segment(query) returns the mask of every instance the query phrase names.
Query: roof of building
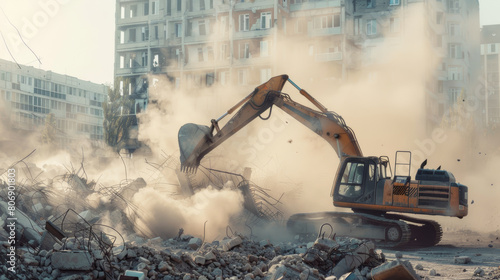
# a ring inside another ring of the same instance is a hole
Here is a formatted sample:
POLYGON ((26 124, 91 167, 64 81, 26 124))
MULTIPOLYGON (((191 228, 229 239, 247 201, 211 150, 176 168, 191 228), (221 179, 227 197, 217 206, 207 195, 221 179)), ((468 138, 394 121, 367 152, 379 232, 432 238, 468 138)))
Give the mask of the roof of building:
POLYGON ((481 44, 500 43, 500 24, 496 24, 498 25, 486 25, 482 27, 481 32, 481 44))

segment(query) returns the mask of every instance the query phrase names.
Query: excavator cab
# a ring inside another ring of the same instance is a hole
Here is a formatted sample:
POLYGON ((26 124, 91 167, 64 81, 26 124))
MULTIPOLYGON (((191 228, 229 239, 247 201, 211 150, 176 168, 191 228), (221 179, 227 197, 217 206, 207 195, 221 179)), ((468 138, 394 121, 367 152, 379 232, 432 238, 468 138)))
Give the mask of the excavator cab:
POLYGON ((348 157, 343 161, 338 170, 337 179, 331 193, 334 198, 334 201, 347 202, 360 202, 366 204, 374 204, 376 196, 375 191, 379 182, 383 182, 390 177, 387 174, 388 165, 390 167, 388 160, 383 157, 379 158, 375 157, 348 157))

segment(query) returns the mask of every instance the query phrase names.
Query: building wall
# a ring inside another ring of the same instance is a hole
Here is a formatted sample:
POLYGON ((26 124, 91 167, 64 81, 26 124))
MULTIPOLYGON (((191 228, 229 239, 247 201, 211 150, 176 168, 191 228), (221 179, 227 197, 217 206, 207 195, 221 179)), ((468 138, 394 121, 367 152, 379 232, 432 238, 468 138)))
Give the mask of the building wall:
POLYGON ((498 128, 500 125, 500 55, 499 57, 500 49, 500 25, 491 25, 482 27, 481 34, 481 52, 482 72, 482 76, 484 80, 484 90, 483 94, 484 98, 484 117, 486 126, 498 128))
POLYGON ((226 85, 251 85, 258 84, 277 74, 281 62, 293 63, 294 58, 284 56, 289 49, 306 54, 322 69, 320 77, 309 77, 318 80, 346 80, 351 73, 371 64, 373 48, 390 41, 396 45, 400 43, 407 28, 410 6, 421 6, 425 24, 424 28, 429 40, 433 44, 436 56, 441 60, 432 79, 426 81, 428 120, 429 127, 440 125, 443 117, 456 104, 457 96, 473 92, 480 66, 477 31, 479 27, 478 0, 327 0, 308 1, 302 0, 249 0, 239 1, 221 0, 155 1, 149 0, 133 1, 117 0, 117 33, 115 77, 132 77, 133 89, 149 74, 169 77, 175 87, 189 89, 217 84, 226 85), (282 42, 302 37, 291 46, 282 42), (153 2, 158 8, 157 13, 152 10, 153 2), (152 32, 155 28, 161 30, 163 25, 163 32, 152 32), (141 31, 147 27, 150 33, 141 31), (150 7, 146 12, 143 7, 150 7))
POLYGON ((103 117, 102 102, 106 102, 108 90, 106 86, 85 81, 72 77, 38 69, 30 66, 18 66, 14 63, 4 60, 0 60, 0 100, 6 104, 8 124, 17 129, 32 131, 40 130, 45 124, 45 119, 49 113, 54 114, 56 125, 56 131, 58 144, 64 147, 77 140, 88 139, 99 145, 103 138, 103 117))

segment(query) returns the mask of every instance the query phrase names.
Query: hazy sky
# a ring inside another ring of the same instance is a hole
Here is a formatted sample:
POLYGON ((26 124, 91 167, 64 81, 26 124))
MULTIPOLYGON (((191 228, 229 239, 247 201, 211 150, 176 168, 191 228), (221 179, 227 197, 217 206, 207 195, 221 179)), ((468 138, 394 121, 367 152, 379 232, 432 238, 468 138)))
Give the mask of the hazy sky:
MULTIPOLYGON (((0 30, 6 42, 0 42, 0 58, 13 61, 5 45, 9 47, 12 54, 19 64, 29 65, 58 73, 65 74, 98 83, 111 83, 113 79, 114 49, 115 0, 11 0, 0 2, 0 6, 4 13, 0 12, 0 30), (20 40, 16 30, 9 23, 5 15, 17 27, 27 44, 41 60, 41 65, 29 49, 20 40)), ((500 0, 480 0, 481 25, 500 24, 500 0)))

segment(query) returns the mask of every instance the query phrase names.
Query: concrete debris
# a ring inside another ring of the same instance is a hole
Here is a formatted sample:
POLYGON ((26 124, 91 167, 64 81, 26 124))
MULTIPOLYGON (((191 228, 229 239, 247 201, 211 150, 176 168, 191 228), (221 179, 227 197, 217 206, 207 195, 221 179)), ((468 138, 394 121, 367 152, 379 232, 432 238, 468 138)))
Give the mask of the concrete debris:
POLYGON ((420 280, 420 278, 417 274, 413 269, 411 263, 407 261, 402 261, 398 258, 397 260, 383 264, 371 270, 370 275, 369 273, 369 278, 375 280, 420 280))
POLYGON ((81 270, 86 271, 92 269, 92 265, 94 261, 93 257, 86 251, 61 251, 57 252, 54 252, 51 257, 51 262, 53 267, 57 269, 66 270, 81 270))
POLYGON ((224 251, 228 251, 241 244, 242 244, 242 240, 238 235, 238 237, 227 239, 220 241, 219 245, 224 251))
POLYGON ((454 258, 454 263, 459 264, 467 264, 471 262, 471 258, 467 256, 458 256, 454 258))
POLYGON ((188 246, 193 250, 197 250, 202 244, 202 240, 199 238, 191 238, 189 241, 188 246))

